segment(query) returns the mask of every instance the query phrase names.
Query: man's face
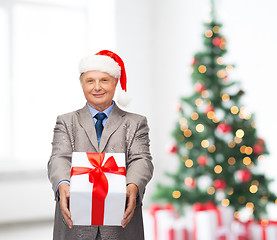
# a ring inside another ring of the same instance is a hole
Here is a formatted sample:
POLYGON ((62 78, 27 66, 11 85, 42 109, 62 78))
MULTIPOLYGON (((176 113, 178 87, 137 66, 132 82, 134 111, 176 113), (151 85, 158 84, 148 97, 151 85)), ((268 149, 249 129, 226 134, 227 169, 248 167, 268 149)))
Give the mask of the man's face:
POLYGON ((110 106, 111 106, 115 91, 117 83, 117 80, 113 77, 106 73, 98 71, 90 71, 83 73, 80 78, 83 91, 86 99, 89 105, 95 109, 99 111, 102 111, 106 109, 110 106))

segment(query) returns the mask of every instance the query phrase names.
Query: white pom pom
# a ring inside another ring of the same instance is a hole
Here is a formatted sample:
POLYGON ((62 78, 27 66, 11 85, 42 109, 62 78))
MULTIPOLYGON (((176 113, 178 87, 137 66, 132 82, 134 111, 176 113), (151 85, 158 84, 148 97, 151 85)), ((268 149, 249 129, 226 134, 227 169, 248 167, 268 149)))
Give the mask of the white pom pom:
POLYGON ((119 90, 118 94, 117 99, 118 104, 123 107, 127 107, 128 105, 131 101, 131 96, 130 98, 129 94, 122 90, 119 90))

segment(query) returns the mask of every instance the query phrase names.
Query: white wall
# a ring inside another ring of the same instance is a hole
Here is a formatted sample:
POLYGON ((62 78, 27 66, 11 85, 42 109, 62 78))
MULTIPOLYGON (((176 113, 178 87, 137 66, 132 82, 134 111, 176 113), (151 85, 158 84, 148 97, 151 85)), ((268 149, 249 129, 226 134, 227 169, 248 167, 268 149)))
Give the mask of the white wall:
MULTIPOLYGON (((146 205, 150 204, 150 197, 157 181, 164 181, 163 171, 172 170, 176 167, 177 159, 167 154, 165 150, 166 146, 173 141, 171 133, 179 116, 175 110, 179 98, 191 92, 191 83, 189 65, 194 54, 203 48, 202 37, 203 29, 203 22, 209 17, 209 1, 199 0, 195 1, 183 0, 127 0, 118 0, 116 19, 117 48, 126 62, 129 93, 134 97, 129 110, 138 112, 148 117, 151 133, 151 146, 155 167, 154 179, 149 185, 146 197, 146 205)), ((246 93, 243 101, 248 109, 255 114, 259 136, 265 139, 271 154, 261 166, 269 176, 274 177, 274 170, 276 166, 277 151, 274 145, 277 131, 274 121, 277 117, 274 104, 276 103, 274 86, 276 63, 275 57, 277 53, 276 40, 277 36, 275 32, 277 20, 275 14, 277 3, 272 0, 261 1, 257 0, 232 1, 222 0, 216 2, 219 19, 223 24, 223 31, 228 42, 226 60, 236 66, 233 76, 234 80, 240 80, 246 93)))

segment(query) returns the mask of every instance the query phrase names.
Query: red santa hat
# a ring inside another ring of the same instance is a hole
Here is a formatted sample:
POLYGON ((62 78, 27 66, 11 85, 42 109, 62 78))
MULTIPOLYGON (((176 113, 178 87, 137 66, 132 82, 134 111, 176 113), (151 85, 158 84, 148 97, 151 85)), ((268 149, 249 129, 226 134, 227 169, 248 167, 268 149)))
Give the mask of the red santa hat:
POLYGON ((90 55, 80 60, 79 67, 80 74, 85 73, 83 72, 91 71, 95 70, 107 73, 113 77, 120 80, 120 83, 122 90, 126 92, 126 73, 124 63, 123 61, 118 55, 111 51, 107 50, 102 50, 94 55, 90 55))

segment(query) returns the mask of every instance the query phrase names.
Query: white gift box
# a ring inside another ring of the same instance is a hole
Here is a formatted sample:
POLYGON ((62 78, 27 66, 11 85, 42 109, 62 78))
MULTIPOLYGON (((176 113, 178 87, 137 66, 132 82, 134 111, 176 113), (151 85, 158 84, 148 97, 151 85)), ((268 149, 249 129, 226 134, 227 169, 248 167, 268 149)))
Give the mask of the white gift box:
POLYGON ((74 225, 121 225, 125 209, 126 195, 126 176, 122 173, 125 172, 125 153, 97 153, 73 152, 72 159, 70 189, 70 207, 71 217, 74 225))
POLYGON ((193 219, 193 240, 219 240, 223 239, 228 240, 230 239, 231 225, 233 217, 233 208, 223 207, 219 207, 214 205, 210 203, 204 204, 195 204, 194 208, 193 219))
POLYGON ((188 240, 188 230, 187 230, 185 218, 177 217, 175 210, 166 208, 155 209, 155 211, 151 210, 143 211, 144 224, 145 234, 145 239, 148 240, 188 240))
POLYGON ((249 239, 254 240, 276 240, 277 238, 277 223, 268 221, 270 222, 266 223, 266 226, 262 226, 262 225, 256 222, 252 222, 249 227, 249 239))

